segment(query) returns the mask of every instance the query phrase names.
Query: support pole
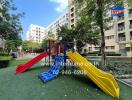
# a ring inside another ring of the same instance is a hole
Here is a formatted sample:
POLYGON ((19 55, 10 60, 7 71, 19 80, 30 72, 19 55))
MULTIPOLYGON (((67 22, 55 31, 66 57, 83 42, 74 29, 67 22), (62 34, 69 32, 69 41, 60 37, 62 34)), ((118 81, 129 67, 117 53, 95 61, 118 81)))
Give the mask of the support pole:
POLYGON ((50 66, 50 60, 51 52, 51 48, 50 39, 49 42, 49 68, 50 66))
POLYGON ((57 42, 57 48, 56 46, 57 52, 57 57, 58 55, 59 49, 58 44, 57 42))
POLYGON ((66 71, 66 55, 67 47, 67 43, 65 39, 64 44, 64 71, 66 71))
MULTIPOLYGON (((46 46, 45 50, 47 53, 47 43, 46 46)), ((46 63, 46 56, 45 58, 45 65, 46 63)))

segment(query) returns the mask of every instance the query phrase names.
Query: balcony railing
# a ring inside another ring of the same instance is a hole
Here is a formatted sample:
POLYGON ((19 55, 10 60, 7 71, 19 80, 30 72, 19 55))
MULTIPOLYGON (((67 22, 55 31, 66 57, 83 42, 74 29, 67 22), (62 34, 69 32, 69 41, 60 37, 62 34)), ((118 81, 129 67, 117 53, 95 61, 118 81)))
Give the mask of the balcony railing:
POLYGON ((129 28, 132 28, 132 24, 131 25, 130 23, 129 28))
POLYGON ((129 18, 132 18, 132 13, 129 13, 129 18))
POLYGON ((119 21, 124 20, 124 17, 118 17, 117 21, 118 20, 119 21))
POLYGON ((119 26, 118 31, 122 31, 125 30, 125 27, 120 27, 119 26))
POLYGON ((126 37, 120 37, 119 36, 118 41, 126 41, 126 37))

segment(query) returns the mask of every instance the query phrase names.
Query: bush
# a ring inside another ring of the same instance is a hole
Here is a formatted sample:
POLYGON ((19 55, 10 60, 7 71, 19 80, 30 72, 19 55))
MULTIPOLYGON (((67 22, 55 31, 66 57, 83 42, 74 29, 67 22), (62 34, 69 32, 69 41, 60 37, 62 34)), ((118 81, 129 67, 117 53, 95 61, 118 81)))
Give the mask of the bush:
MULTIPOLYGON (((85 56, 101 56, 102 54, 98 51, 94 51, 96 52, 83 53, 80 55, 85 56)), ((114 52, 106 52, 106 56, 120 56, 122 55, 114 52)))
MULTIPOLYGON (((106 53, 106 56, 121 56, 121 54, 111 53, 106 53)), ((101 54, 98 54, 98 56, 101 56, 101 54)))
POLYGON ((0 68, 3 68, 8 67, 9 63, 10 60, 0 60, 0 68))
POLYGON ((109 62, 106 67, 107 67, 107 69, 111 71, 115 74, 120 75, 128 74, 132 74, 132 69, 131 71, 132 67, 131 69, 132 64, 131 63, 121 62, 109 62))
POLYGON ((0 56, 9 56, 8 53, 0 53, 0 56))

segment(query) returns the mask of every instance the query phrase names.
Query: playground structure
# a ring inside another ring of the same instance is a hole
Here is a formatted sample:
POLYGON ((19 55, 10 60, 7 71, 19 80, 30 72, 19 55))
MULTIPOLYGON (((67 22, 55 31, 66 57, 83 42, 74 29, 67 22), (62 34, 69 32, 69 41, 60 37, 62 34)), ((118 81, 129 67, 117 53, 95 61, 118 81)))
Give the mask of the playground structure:
MULTIPOLYGON (((92 80, 96 85, 106 93, 114 97, 115 97, 119 98, 120 90, 118 85, 113 75, 112 75, 101 70, 97 68, 92 64, 85 58, 80 55, 79 53, 75 52, 70 52, 66 51, 67 48, 66 43, 62 46, 60 46, 50 47, 50 41, 49 43, 49 48, 45 51, 36 57, 26 63, 27 64, 18 65, 18 68, 16 70, 16 74, 18 74, 22 73, 26 71, 30 68, 35 64, 45 57, 49 56, 49 67, 50 65, 50 61, 51 51, 55 51, 51 53, 56 55, 54 59, 54 63, 52 67, 46 72, 44 72, 37 76, 44 82, 44 83, 54 79, 58 77, 59 73, 60 72, 62 68, 60 64, 60 62, 65 64, 66 62, 67 55, 69 59, 76 64, 82 63, 84 65, 77 65, 78 68, 83 71, 86 71, 86 76, 92 80), (59 52, 59 51, 63 53, 63 57, 62 54, 60 57, 59 52)), ((66 66, 64 64, 64 71, 66 70, 66 66)))

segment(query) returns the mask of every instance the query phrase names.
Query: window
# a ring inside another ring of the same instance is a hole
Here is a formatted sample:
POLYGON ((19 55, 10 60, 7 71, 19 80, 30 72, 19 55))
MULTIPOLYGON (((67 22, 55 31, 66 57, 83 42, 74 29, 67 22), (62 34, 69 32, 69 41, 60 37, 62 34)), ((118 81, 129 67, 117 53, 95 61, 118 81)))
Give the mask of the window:
POLYGON ((115 46, 111 46, 111 49, 115 49, 115 46))
POLYGON ((100 50, 100 47, 95 47, 95 50, 100 50))
POLYGON ((118 35, 118 40, 121 41, 126 41, 126 38, 125 33, 121 33, 119 34, 118 35))
POLYGON ((124 20, 124 16, 118 16, 118 20, 117 18, 118 21, 124 20))
POLYGON ((105 29, 107 30, 111 30, 115 27, 114 26, 110 26, 105 29))
POLYGON ((130 33, 130 40, 132 40, 132 30, 130 33))
POLYGON ((74 19, 73 20, 72 18, 71 23, 74 23, 74 19))
POLYGON ((132 15, 132 9, 129 9, 129 16, 131 19, 132 15))
POLYGON ((129 27, 131 30, 132 26, 132 20, 128 21, 130 22, 129 27))
POLYGON ((114 39, 114 35, 110 35, 112 36, 105 36, 106 41, 107 40, 114 39))
POLYGON ((72 9, 71 7, 71 12, 75 11, 74 10, 74 6, 72 9))
POLYGON ((123 22, 124 23, 119 23, 118 26, 118 31, 122 31, 125 30, 125 23, 123 22))
POLYGON ((71 27, 72 29, 74 26, 74 24, 72 24, 71 27))
POLYGON ((74 17, 74 13, 73 14, 72 12, 71 17, 74 17))
POLYGON ((115 46, 106 46, 106 50, 114 50, 115 48, 115 46))

